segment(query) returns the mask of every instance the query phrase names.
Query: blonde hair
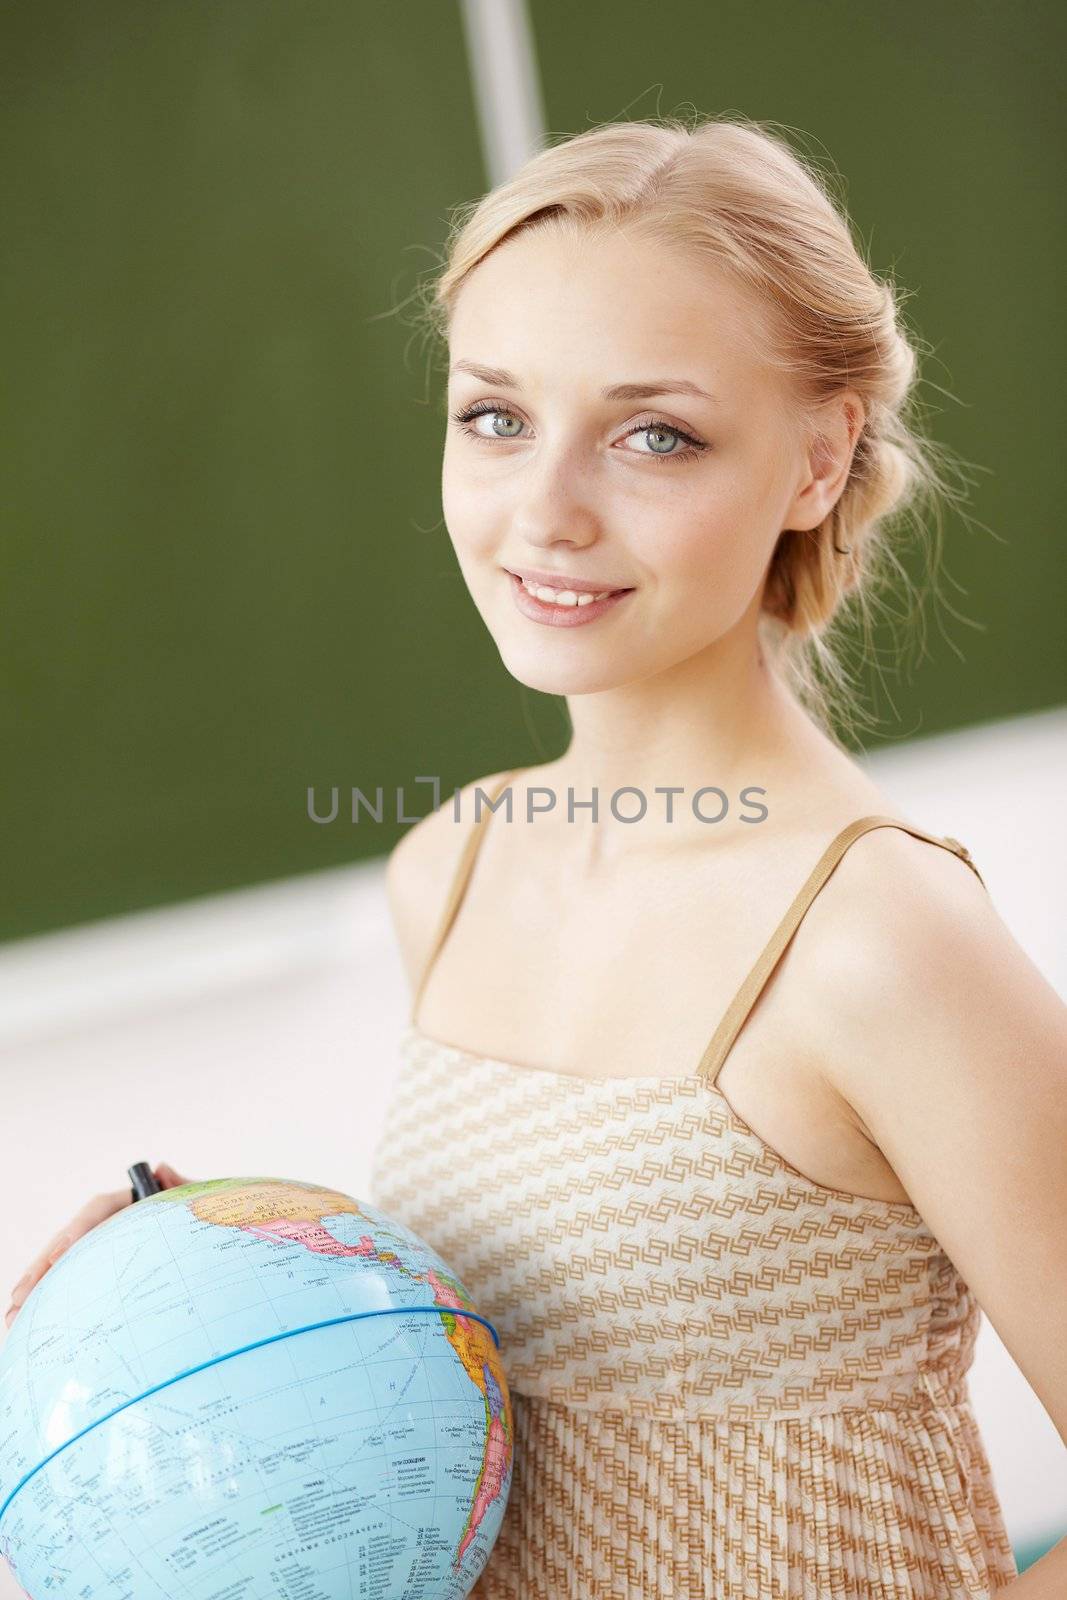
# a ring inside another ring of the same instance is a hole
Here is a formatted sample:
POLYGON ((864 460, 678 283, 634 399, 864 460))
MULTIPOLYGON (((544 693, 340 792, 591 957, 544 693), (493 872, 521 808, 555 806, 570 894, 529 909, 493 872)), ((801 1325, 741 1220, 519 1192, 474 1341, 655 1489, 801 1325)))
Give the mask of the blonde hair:
MULTIPOLYGON (((601 227, 619 229, 677 247, 730 272, 768 307, 775 344, 759 353, 793 380, 802 421, 806 410, 849 386, 861 395, 867 412, 847 483, 832 511, 816 530, 782 532, 769 565, 759 626, 761 642, 769 663, 823 731, 838 742, 834 720, 854 726, 854 689, 840 639, 854 612, 860 615, 869 647, 879 592, 894 573, 905 592, 912 586, 886 534, 890 524, 930 507, 941 550, 940 498, 958 498, 943 473, 950 454, 922 437, 916 415, 917 343, 904 328, 896 287, 876 277, 853 241, 844 204, 835 200, 824 177, 767 124, 736 117, 689 122, 673 117, 603 124, 544 149, 488 194, 453 211, 445 267, 434 277, 424 319, 446 347, 455 301, 467 276, 497 245, 525 230, 550 226, 582 234, 601 227)), ((924 536, 927 519, 920 513, 913 522, 924 536)))

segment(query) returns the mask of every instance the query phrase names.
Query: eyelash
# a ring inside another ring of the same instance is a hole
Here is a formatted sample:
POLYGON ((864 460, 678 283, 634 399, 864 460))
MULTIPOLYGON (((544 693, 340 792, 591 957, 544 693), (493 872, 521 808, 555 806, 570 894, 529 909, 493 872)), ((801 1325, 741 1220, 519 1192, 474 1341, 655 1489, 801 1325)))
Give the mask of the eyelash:
MULTIPOLYGON (((683 429, 660 420, 651 420, 630 430, 624 437, 656 430, 667 432, 686 442, 688 448, 666 455, 648 451, 649 458, 660 464, 692 459, 707 450, 708 446, 683 429)), ((505 407, 488 402, 479 402, 461 411, 452 413, 453 421, 460 425, 465 434, 481 442, 488 442, 487 436, 477 434, 469 424, 479 415, 491 414, 516 415, 505 407)))

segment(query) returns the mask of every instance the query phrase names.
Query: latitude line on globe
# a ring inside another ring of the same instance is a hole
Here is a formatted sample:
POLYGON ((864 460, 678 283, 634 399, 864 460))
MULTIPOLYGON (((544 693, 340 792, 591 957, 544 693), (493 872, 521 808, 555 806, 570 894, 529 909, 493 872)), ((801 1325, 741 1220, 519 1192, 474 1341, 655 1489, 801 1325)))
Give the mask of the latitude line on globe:
POLYGON ((168 1387, 196 1373, 265 1345, 324 1327, 372 1317, 423 1313, 461 1316, 480 1323, 488 1329, 498 1350, 500 1341, 495 1329, 487 1319, 474 1312, 446 1305, 433 1304, 424 1306, 382 1308, 377 1310, 343 1315, 274 1334, 213 1357, 156 1384, 127 1400, 87 1425, 61 1444, 30 1469, 14 1487, 0 1508, 0 1524, 18 1494, 35 1475, 67 1448, 129 1407, 168 1387))

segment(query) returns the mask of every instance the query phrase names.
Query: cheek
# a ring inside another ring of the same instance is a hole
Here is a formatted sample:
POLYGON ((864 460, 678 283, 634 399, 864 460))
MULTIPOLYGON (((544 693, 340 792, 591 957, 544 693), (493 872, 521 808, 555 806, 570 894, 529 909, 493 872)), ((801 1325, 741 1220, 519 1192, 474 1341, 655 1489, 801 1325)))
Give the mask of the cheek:
POLYGON ((745 524, 736 506, 718 489, 695 497, 686 506, 672 506, 670 516, 660 521, 647 554, 651 568, 674 587, 702 592, 721 586, 724 575, 742 570, 747 541, 745 524))
POLYGON ((749 464, 741 462, 733 469, 724 464, 693 498, 681 519, 675 519, 679 562, 691 574, 710 574, 717 586, 728 580, 749 588, 759 580, 778 536, 778 491, 771 473, 762 462, 758 471, 749 464))
POLYGON ((486 486, 481 484, 446 450, 442 468, 441 491, 442 509, 447 530, 457 551, 477 552, 490 549, 495 541, 498 518, 493 495, 486 486))
POLYGON ((746 610, 762 582, 775 535, 754 516, 751 496, 741 492, 730 494, 722 482, 658 528, 654 548, 646 547, 644 557, 655 580, 656 608, 661 624, 669 613, 671 630, 677 639, 695 648, 733 626, 746 610))
POLYGON ((477 513, 477 497, 472 495, 458 475, 449 473, 446 469, 442 476, 442 509, 447 532, 456 550, 461 551, 468 547, 472 538, 477 536, 481 521, 477 513))

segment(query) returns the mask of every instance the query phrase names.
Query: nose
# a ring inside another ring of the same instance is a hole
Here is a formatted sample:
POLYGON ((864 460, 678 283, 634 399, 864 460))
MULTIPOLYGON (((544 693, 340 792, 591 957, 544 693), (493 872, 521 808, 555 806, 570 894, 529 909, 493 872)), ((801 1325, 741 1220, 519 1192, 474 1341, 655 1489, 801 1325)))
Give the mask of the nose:
POLYGON ((576 472, 558 464, 554 471, 543 473, 536 482, 530 481, 515 516, 515 532, 531 549, 548 548, 564 543, 580 550, 593 544, 602 536, 601 520, 587 496, 583 493, 576 472))

